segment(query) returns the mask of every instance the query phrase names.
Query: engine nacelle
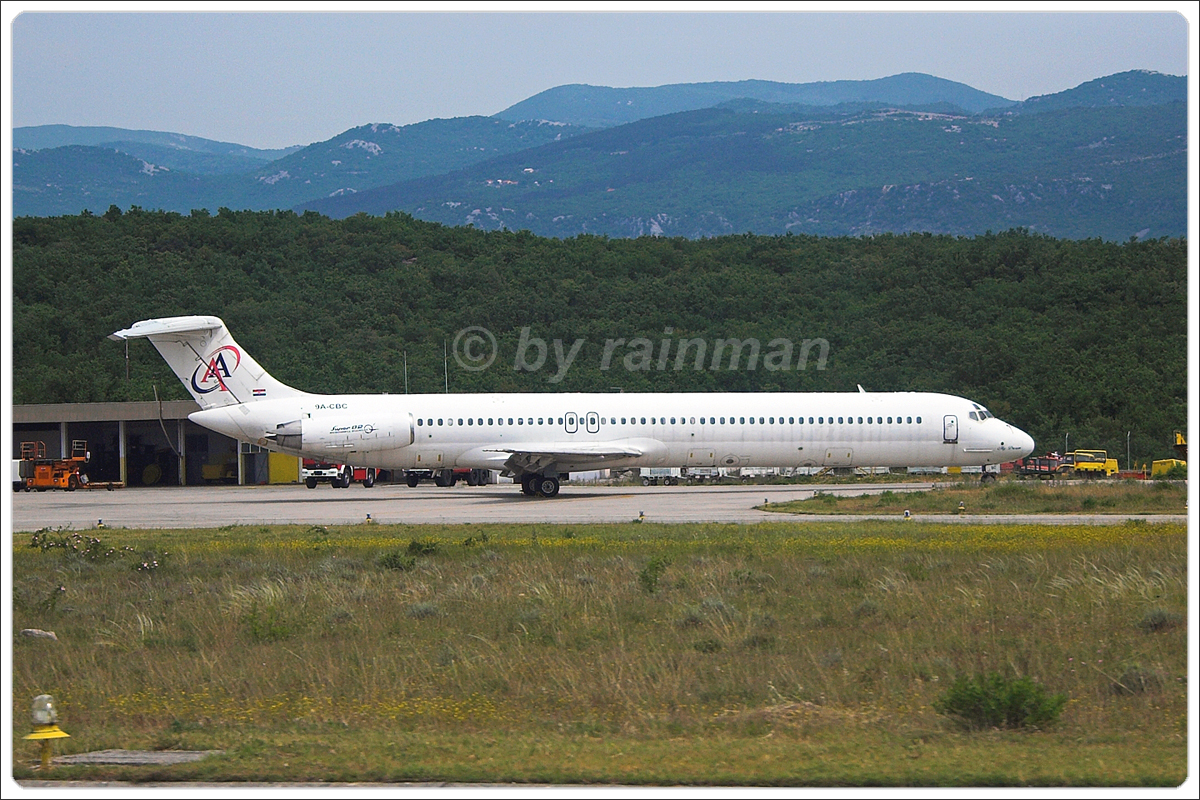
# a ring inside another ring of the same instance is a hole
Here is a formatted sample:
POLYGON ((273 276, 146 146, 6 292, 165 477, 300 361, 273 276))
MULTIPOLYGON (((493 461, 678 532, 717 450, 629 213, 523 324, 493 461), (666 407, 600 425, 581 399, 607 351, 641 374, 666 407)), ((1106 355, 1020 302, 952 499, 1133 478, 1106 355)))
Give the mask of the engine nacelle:
POLYGON ((314 418, 299 419, 277 424, 273 429, 266 432, 265 438, 279 448, 297 451, 324 451, 334 453, 342 451, 371 452, 398 449, 411 445, 415 440, 415 424, 411 414, 390 412, 357 412, 345 414, 324 415, 314 418))

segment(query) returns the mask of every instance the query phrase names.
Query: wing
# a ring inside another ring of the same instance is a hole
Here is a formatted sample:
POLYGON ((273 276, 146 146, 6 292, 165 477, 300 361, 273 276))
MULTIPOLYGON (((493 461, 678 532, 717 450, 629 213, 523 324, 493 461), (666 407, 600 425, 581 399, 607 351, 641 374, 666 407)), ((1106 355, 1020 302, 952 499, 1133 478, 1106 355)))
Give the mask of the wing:
POLYGON ((662 447, 661 443, 621 442, 584 442, 580 443, 554 443, 488 447, 482 448, 485 453, 509 454, 503 465, 505 476, 511 476, 527 473, 540 473, 552 465, 562 463, 585 464, 590 468, 602 468, 609 463, 641 457, 662 447))

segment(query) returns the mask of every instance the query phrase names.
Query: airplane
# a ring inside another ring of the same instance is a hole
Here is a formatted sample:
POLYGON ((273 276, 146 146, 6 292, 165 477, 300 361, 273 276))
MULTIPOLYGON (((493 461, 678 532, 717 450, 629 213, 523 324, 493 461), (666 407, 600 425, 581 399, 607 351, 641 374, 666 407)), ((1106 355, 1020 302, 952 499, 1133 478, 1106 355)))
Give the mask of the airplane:
POLYGON ((109 336, 112 340, 150 339, 201 408, 188 418, 206 428, 283 453, 376 469, 409 470, 493 469, 519 483, 525 496, 555 497, 571 472, 640 467, 983 467, 982 480, 993 478, 985 467, 1030 455, 1034 439, 969 399, 940 393, 886 392, 796 393, 638 393, 323 395, 304 392, 277 381, 235 342, 221 319, 211 316, 183 316, 144 320, 109 336))

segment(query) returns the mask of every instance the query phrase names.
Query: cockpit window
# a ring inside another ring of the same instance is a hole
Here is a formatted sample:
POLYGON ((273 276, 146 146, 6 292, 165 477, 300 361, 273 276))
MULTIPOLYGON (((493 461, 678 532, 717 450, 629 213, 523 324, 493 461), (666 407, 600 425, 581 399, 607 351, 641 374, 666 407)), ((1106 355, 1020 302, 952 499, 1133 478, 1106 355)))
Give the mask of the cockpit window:
POLYGON ((978 420, 980 418, 979 417, 975 411, 970 411, 969 414, 970 419, 974 420, 978 420))

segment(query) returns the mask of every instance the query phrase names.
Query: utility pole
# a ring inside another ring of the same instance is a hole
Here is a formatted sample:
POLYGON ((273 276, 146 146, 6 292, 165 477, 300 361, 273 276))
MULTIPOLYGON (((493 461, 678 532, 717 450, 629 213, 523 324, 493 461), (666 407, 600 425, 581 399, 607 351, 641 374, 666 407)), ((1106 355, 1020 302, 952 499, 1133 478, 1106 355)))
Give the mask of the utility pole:
POLYGON ((1064 451, 1063 456, 1064 454, 1064 458, 1069 451, 1069 432, 1067 432, 1065 438, 1064 451))
POLYGON ((1132 471, 1131 450, 1130 440, 1131 432, 1127 430, 1127 469, 1132 471))
POLYGON ((408 374, 407 363, 407 351, 404 351, 404 373, 405 393, 408 394, 409 392, 408 374))
POLYGON ((444 347, 444 365, 445 387, 445 392, 449 394, 448 385, 448 351, 445 339, 443 343, 444 347))

